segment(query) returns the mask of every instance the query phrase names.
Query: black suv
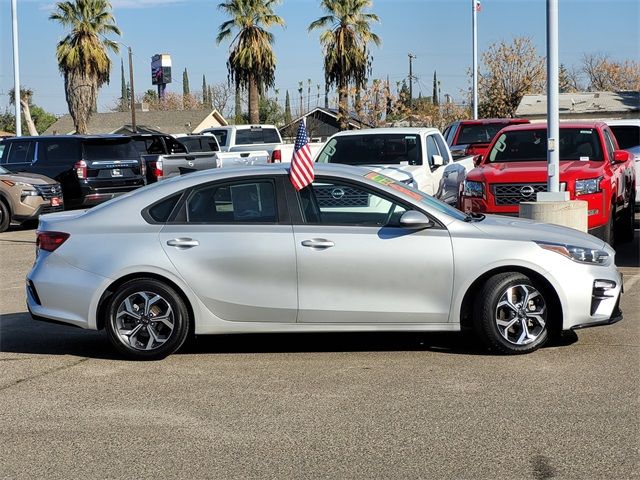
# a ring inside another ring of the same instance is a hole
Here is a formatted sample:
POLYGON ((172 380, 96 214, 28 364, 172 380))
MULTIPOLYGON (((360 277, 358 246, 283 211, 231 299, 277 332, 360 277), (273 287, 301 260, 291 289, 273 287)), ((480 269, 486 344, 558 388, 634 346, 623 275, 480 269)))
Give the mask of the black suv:
POLYGON ((9 138, 2 141, 3 146, 0 164, 14 172, 30 172, 44 175, 54 179, 61 184, 66 208, 92 206, 146 184, 145 175, 145 168, 131 138, 126 136, 110 135, 108 136, 53 136, 9 138))

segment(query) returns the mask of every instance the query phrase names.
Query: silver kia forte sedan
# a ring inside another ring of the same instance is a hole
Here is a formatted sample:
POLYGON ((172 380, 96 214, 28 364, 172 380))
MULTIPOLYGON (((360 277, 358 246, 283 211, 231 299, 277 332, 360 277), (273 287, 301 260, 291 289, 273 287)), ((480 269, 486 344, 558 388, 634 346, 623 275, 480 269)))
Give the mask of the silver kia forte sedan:
POLYGON ((564 330, 612 323, 622 318, 618 305, 623 281, 614 263, 614 251, 599 239, 572 229, 508 217, 466 215, 402 183, 372 171, 342 166, 316 164, 315 183, 298 192, 292 186, 285 165, 202 171, 154 184, 86 211, 71 211, 42 216, 37 236, 37 259, 26 280, 28 307, 34 318, 66 323, 89 329, 105 329, 113 345, 129 358, 159 359, 179 349, 189 334, 346 331, 457 331, 471 328, 488 348, 499 353, 526 353, 541 347, 552 335, 564 330))

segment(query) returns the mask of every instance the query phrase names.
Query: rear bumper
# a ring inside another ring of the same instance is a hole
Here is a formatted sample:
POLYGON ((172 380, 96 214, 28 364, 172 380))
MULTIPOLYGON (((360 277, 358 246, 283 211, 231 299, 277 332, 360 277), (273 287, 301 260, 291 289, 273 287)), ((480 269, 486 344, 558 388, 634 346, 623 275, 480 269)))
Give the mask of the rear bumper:
POLYGON ((81 194, 79 198, 69 200, 67 203, 67 207, 79 207, 81 208, 94 206, 141 187, 147 183, 141 178, 122 186, 94 187, 86 185, 83 185, 81 189, 81 194))

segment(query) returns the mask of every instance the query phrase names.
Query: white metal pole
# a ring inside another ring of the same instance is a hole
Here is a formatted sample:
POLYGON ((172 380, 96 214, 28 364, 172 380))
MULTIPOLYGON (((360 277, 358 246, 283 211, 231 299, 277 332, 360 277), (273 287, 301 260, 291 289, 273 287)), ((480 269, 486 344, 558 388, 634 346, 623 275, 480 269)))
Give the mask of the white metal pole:
POLYGON ((16 132, 16 136, 22 136, 21 107, 21 92, 20 88, 19 65, 18 34, 17 7, 17 0, 12 0, 11 6, 12 8, 12 28, 13 50, 14 80, 14 96, 15 110, 16 132))
POLYGON ((473 119, 478 119, 478 71, 477 48, 477 0, 471 0, 472 8, 472 39, 473 61, 473 119))
POLYGON ((547 186, 549 192, 559 192, 559 97, 558 99, 559 81, 558 48, 558 0, 547 0, 547 125, 548 149, 547 153, 548 167, 548 182, 547 186))

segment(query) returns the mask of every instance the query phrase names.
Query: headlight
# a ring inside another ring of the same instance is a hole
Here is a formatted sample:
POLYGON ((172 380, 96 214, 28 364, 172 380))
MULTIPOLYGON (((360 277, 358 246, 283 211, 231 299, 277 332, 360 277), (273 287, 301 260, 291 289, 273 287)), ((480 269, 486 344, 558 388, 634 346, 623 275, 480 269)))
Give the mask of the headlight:
POLYGON ((575 187, 575 196, 579 195, 590 194, 600 192, 600 183, 602 176, 597 178, 578 180, 576 180, 575 187))
POLYGON ((588 264, 603 265, 607 263, 609 258, 609 254, 603 250, 570 245, 542 242, 534 242, 544 249, 558 253, 576 262, 588 264))
POLYGON ((39 196, 40 194, 39 192, 33 189, 28 189, 30 190, 22 190, 21 193, 21 201, 23 201, 26 197, 33 196, 39 196))
POLYGON ((464 196, 475 197, 484 197, 484 186, 482 182, 470 181, 464 180, 463 194, 464 196))

